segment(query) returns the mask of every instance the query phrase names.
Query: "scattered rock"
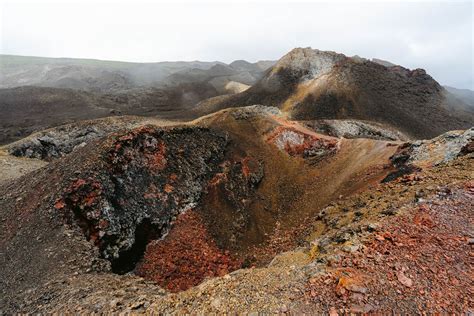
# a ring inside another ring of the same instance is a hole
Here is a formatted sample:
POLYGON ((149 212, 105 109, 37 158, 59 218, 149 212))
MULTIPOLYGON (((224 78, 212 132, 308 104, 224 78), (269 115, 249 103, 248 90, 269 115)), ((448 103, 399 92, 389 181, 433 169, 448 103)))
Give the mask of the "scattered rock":
POLYGON ((408 287, 412 287, 413 283, 412 279, 408 278, 404 273, 404 271, 398 271, 397 273, 397 277, 398 281, 404 285, 404 286, 408 287))

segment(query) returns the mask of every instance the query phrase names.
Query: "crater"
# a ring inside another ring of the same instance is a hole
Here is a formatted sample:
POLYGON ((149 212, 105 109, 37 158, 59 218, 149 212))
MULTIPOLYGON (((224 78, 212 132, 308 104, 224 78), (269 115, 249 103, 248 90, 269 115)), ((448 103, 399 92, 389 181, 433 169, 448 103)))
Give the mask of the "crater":
POLYGON ((162 235, 162 233, 158 226, 151 223, 150 219, 146 218, 135 229, 134 244, 128 249, 120 252, 118 258, 111 259, 111 268, 113 273, 120 274, 124 274, 134 271, 138 263, 144 256, 147 245, 153 240, 159 239, 162 235))

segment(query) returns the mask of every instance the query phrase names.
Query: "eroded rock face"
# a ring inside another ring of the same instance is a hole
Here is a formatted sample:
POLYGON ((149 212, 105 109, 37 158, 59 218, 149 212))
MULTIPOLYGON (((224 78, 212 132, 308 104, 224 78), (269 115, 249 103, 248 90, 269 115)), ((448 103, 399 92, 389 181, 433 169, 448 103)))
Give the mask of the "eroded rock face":
POLYGON ((400 132, 383 127, 383 126, 372 123, 354 120, 316 120, 314 121, 304 121, 305 125, 319 133, 327 134, 327 135, 335 137, 354 138, 367 138, 381 140, 407 140, 407 137, 400 132))
POLYGON ((281 116, 282 112, 278 108, 271 106, 266 106, 258 104, 253 105, 231 110, 231 115, 237 120, 244 120, 261 117, 262 115, 281 116))
POLYGON ((126 118, 111 118, 94 121, 88 121, 63 125, 58 127, 39 132, 31 135, 19 141, 10 144, 5 147, 12 156, 40 159, 50 161, 56 158, 64 157, 66 155, 94 140, 104 137, 109 134, 121 130, 132 129, 138 126, 140 119, 126 118))
POLYGON ((268 138, 268 141, 278 147, 280 150, 285 151, 292 156, 300 156, 312 163, 316 163, 335 154, 338 148, 338 141, 335 139, 331 139, 321 138, 314 135, 304 133, 295 129, 284 127, 278 127, 272 132, 268 138))
POLYGON ((105 136, 108 131, 92 127, 85 127, 87 128, 74 130, 70 133, 63 133, 47 132, 32 138, 9 146, 9 153, 14 156, 21 157, 34 158, 48 160, 61 157, 71 152, 76 148, 84 145, 91 140, 105 136))
POLYGON ((445 164, 460 156, 471 153, 474 141, 474 127, 464 131, 454 131, 448 132, 430 140, 423 140, 410 143, 405 143, 400 145, 396 153, 390 158, 392 163, 396 170, 388 175, 382 182, 391 181, 405 175, 420 171, 424 168, 445 164))
POLYGON ((300 74, 304 72, 306 73, 299 81, 303 81, 316 78, 330 71, 337 63, 342 61, 348 58, 344 55, 328 51, 322 51, 317 49, 305 48, 296 48, 281 58, 273 68, 271 74, 278 74, 280 69, 286 69, 293 73, 300 74))
POLYGON ((415 141, 411 146, 410 161, 419 164, 430 164, 435 165, 448 162, 454 159, 460 155, 469 153, 474 141, 474 128, 471 128, 465 131, 454 131, 448 132, 430 140, 415 141))
POLYGON ((182 212, 196 206, 208 181, 218 169, 223 157, 227 142, 227 135, 203 128, 176 128, 167 130, 145 127, 130 132, 116 139, 109 151, 104 154, 105 167, 85 177, 81 176, 72 180, 70 185, 55 203, 55 208, 62 213, 69 223, 77 223, 82 229, 87 238, 95 243, 99 248, 103 257, 112 261, 112 269, 119 273, 130 271, 143 253, 147 243, 151 240, 160 238, 167 232, 171 222, 182 212))

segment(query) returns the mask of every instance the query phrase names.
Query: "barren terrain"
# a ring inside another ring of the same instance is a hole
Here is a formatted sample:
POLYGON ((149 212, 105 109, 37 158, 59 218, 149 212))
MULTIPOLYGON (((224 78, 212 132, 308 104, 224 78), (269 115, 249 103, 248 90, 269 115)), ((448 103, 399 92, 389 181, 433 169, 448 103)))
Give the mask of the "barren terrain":
POLYGON ((0 152, 0 314, 23 313, 103 313, 118 312, 178 314, 237 313, 339 314, 356 313, 472 313, 474 309, 472 275, 474 176, 474 123, 466 95, 454 97, 421 69, 411 70, 386 62, 309 49, 295 49, 276 63, 236 61, 232 63, 175 63, 155 65, 171 85, 152 86, 161 75, 140 76, 140 65, 116 64, 96 61, 74 61, 74 68, 63 61, 31 60, 32 65, 21 67, 26 59, 9 57, 10 68, 3 83, 14 86, 26 75, 44 85, 0 89, 2 112, 9 113, 0 120, 2 133, 0 152), (111 73, 125 75, 127 88, 99 84, 89 79, 111 78, 111 73), (55 80, 57 75, 92 85, 85 88, 52 86, 72 80, 55 80))

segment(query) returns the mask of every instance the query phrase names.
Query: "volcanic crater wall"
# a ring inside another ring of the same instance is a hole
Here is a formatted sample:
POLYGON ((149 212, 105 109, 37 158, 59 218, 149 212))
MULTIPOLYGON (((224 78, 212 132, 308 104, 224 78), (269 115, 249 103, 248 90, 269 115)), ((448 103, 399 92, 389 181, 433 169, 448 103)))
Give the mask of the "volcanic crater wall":
POLYGON ((220 167, 228 141, 227 136, 223 133, 204 128, 195 127, 191 128, 186 127, 167 130, 145 127, 130 132, 117 138, 101 158, 105 164, 85 177, 79 176, 72 180, 65 192, 56 200, 55 208, 63 214, 67 222, 78 224, 88 239, 92 241, 98 246, 103 257, 112 262, 112 268, 115 272, 122 273, 132 270, 143 254, 147 243, 153 239, 158 239, 164 236, 177 215, 196 206, 207 183, 220 167))

